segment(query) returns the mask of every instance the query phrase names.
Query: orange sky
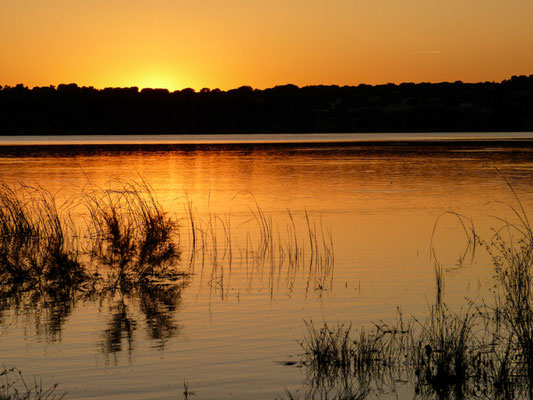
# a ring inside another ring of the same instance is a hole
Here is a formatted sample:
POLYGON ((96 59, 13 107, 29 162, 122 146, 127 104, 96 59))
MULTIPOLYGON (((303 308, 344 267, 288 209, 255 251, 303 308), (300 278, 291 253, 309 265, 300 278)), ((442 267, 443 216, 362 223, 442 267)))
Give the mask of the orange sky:
POLYGON ((187 87, 198 89, 204 87, 228 89, 244 85, 262 88, 289 83, 300 85, 321 84, 398 83, 408 81, 499 81, 520 74, 533 75, 533 0, 230 0, 0 0, 0 85, 24 84, 31 86, 74 82, 99 88, 110 86, 166 87, 172 90, 187 87))

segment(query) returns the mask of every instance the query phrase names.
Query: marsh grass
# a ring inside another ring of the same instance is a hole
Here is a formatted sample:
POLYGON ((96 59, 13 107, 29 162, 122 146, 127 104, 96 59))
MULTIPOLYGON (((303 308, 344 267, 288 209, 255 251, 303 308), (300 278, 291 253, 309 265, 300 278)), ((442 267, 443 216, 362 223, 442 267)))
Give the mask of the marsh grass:
POLYGON ((68 202, 58 206, 53 195, 44 189, 21 186, 17 188, 12 188, 5 185, 0 185, 0 275, 4 283, 30 286, 50 282, 74 284, 84 281, 87 277, 80 261, 80 255, 76 241, 75 227, 68 215, 68 202))
POLYGON ((134 298, 140 302, 135 305, 145 317, 153 338, 162 343, 178 330, 168 313, 176 306, 168 298, 162 299, 159 294, 176 293, 171 287, 187 285, 188 278, 201 263, 200 279, 207 275, 207 285, 224 296, 229 291, 234 263, 238 263, 249 282, 267 279, 270 292, 285 279, 291 291, 299 272, 306 280, 306 288, 322 292, 331 284, 334 260, 331 230, 307 211, 299 214, 289 211, 278 221, 262 209, 253 197, 248 218, 235 225, 231 213, 217 215, 208 208, 201 218, 191 199, 186 195, 184 218, 180 219, 163 211, 150 186, 142 181, 112 181, 106 189, 88 184, 79 196, 61 202, 47 190, 20 185, 16 187, 0 185, 0 309, 14 309, 16 313, 30 311, 37 305, 40 311, 34 314, 36 330, 53 339, 60 336, 64 322, 80 301, 100 301, 104 298, 128 299, 123 305, 118 299, 109 310, 114 319, 110 323, 108 339, 103 341, 109 350, 117 348, 121 335, 135 329, 128 316, 134 298), (183 247, 187 253, 188 268, 180 264, 183 247), (186 228, 188 243, 180 236, 180 228, 186 228))
POLYGON ((306 368, 306 385, 312 388, 304 398, 364 399, 372 392, 384 393, 387 388, 395 385, 397 381, 404 381, 407 377, 408 370, 407 366, 413 355, 405 351, 410 346, 413 321, 405 322, 401 310, 398 309, 395 324, 377 323, 370 330, 363 328, 357 331, 352 331, 352 327, 339 324, 332 326, 324 324, 318 328, 311 322, 306 322, 307 334, 300 343, 304 353, 303 363, 306 368))
MULTIPOLYGON (((139 323, 137 315, 142 315, 150 337, 158 348, 164 348, 165 342, 180 330, 172 315, 179 304, 181 289, 187 286, 187 277, 196 273, 200 264, 202 279, 205 270, 210 288, 221 291, 222 298, 231 286, 232 269, 238 263, 250 286, 254 280, 267 281, 271 294, 283 279, 291 292, 299 274, 305 279, 305 292, 314 291, 320 294, 331 286, 334 267, 332 228, 308 211, 299 212, 289 211, 277 215, 265 213, 253 196, 248 217, 236 224, 231 213, 218 215, 210 209, 200 217, 190 198, 186 197, 184 218, 179 218, 164 211, 150 186, 142 181, 114 181, 106 189, 89 184, 79 196, 60 203, 53 194, 41 188, 0 186, 0 310, 13 309, 16 313, 34 312, 36 334, 45 334, 49 340, 59 340, 64 323, 80 301, 108 302, 110 319, 102 335, 101 351, 109 355, 125 350, 132 351, 139 323), (184 248, 188 269, 179 270, 184 248), (187 229, 188 246, 180 233, 180 228, 187 229)), ((36 386, 30 388, 22 382, 35 399, 55 399, 52 389, 43 390, 36 386)), ((347 386, 343 389, 345 395, 367 389, 347 386)), ((6 392, 5 398, 19 399, 22 392, 6 392)), ((351 354, 349 348, 339 350, 351 354)), ((334 368, 346 369, 342 364, 334 368)))
POLYGON ((89 216, 87 225, 91 242, 90 254, 97 262, 110 268, 117 280, 144 280, 149 278, 168 275, 176 264, 180 257, 178 223, 165 213, 156 199, 152 189, 144 182, 138 183, 129 181, 118 183, 118 188, 111 190, 107 190, 99 188, 89 190, 84 193, 89 216))
POLYGON ((51 387, 43 387, 42 381, 35 378, 33 384, 28 384, 21 371, 15 368, 0 370, 0 400, 59 400, 64 398, 65 394, 57 394, 58 383, 50 386, 51 387))
POLYGON ((308 334, 301 343, 304 354, 303 363, 307 369, 306 384, 323 394, 315 398, 323 398, 345 392, 347 388, 357 388, 356 398, 363 398, 372 393, 394 392, 398 384, 413 384, 415 397, 446 399, 480 398, 492 393, 488 380, 496 381, 497 354, 495 354, 495 342, 501 340, 500 336, 491 343, 486 343, 486 337, 480 329, 482 320, 479 312, 471 306, 457 313, 453 312, 442 303, 430 306, 429 314, 423 321, 412 317, 406 320, 398 308, 396 321, 392 323, 377 323, 370 329, 361 329, 354 334, 343 325, 330 326, 326 324, 318 329, 307 322, 308 334))
POLYGON ((0 280, 3 285, 11 285, 20 291, 35 287, 50 289, 55 288, 93 285, 106 277, 108 284, 133 283, 140 280, 178 278, 182 275, 175 268, 180 257, 179 238, 179 228, 176 220, 164 212, 150 187, 144 182, 117 182, 113 191, 91 186, 85 189, 81 196, 59 204, 54 195, 44 189, 24 186, 11 187, 4 184, 0 186, 0 280), (86 207, 86 230, 80 224, 80 215, 72 216, 73 211, 86 207), (96 267, 90 268, 90 259, 96 262, 96 267))
MULTIPOLYGON (((498 321, 508 343, 510 362, 502 368, 513 381, 521 383, 521 388, 526 390, 529 398, 533 398, 533 269, 533 232, 526 213, 516 193, 508 181, 507 184, 515 197, 518 207, 503 202, 515 215, 517 223, 499 219, 503 223, 501 227, 495 230, 492 238, 484 244, 492 257, 495 268, 495 275, 498 283, 495 306, 491 310, 494 321, 498 321)), ((510 387, 509 382, 498 382, 503 389, 510 387)))
POLYGON ((515 217, 512 221, 497 218, 501 225, 488 240, 481 239, 475 231, 472 221, 458 214, 449 213, 459 219, 465 232, 470 235, 467 246, 472 250, 480 245, 487 250, 492 259, 495 273, 495 286, 492 292, 494 297, 488 301, 470 301, 458 310, 451 310, 444 300, 445 270, 435 259, 435 300, 424 318, 411 317, 405 322, 400 312, 396 322, 391 324, 377 323, 372 329, 355 332, 341 324, 316 327, 307 321, 307 335, 301 343, 303 354, 302 361, 307 370, 306 384, 311 387, 316 395, 307 398, 340 398, 347 388, 359 388, 353 398, 365 398, 368 394, 395 391, 395 386, 400 382, 411 387, 415 398, 456 399, 468 399, 472 398, 495 399, 533 398, 533 232, 525 211, 511 186, 518 207, 504 202, 515 217))
MULTIPOLYGON (((132 340, 137 323, 128 308, 135 307, 137 314, 144 315, 149 336, 162 348, 166 340, 176 334, 178 328, 171 315, 179 302, 181 290, 187 282, 187 274, 179 271, 177 265, 180 256, 178 223, 162 210, 149 186, 142 182, 117 182, 115 190, 105 190, 92 186, 78 197, 59 204, 54 195, 41 188, 0 186, 0 310, 11 309, 17 315, 21 314, 33 321, 36 334, 45 335, 48 340, 59 341, 65 321, 79 302, 104 300, 111 297, 128 301, 115 301, 109 310, 112 319, 103 335, 103 351, 110 354, 119 350, 124 336, 128 342, 132 340), (72 215, 86 209, 88 213, 72 215), (83 226, 83 214, 86 222, 83 226)), ((32 399, 52 399, 51 391, 37 391, 37 387, 31 389, 32 399)), ((19 399, 22 392, 10 393, 10 398, 19 399)))
POLYGON ((218 214, 212 211, 209 198, 206 206, 201 208, 206 212, 200 213, 190 197, 186 194, 179 199, 184 199, 184 217, 180 223, 187 234, 180 239, 184 251, 183 258, 188 261, 188 272, 199 274, 201 282, 206 281, 209 287, 223 295, 230 292, 234 267, 239 267, 239 273, 244 273, 249 286, 266 283, 272 295, 283 280, 292 292, 299 273, 303 278, 305 283, 305 293, 312 292, 320 294, 331 287, 334 269, 334 248, 331 227, 308 211, 296 212, 288 210, 284 213, 271 214, 262 209, 253 195, 246 193, 250 197, 247 205, 248 213, 241 213, 236 216, 231 213, 218 214))

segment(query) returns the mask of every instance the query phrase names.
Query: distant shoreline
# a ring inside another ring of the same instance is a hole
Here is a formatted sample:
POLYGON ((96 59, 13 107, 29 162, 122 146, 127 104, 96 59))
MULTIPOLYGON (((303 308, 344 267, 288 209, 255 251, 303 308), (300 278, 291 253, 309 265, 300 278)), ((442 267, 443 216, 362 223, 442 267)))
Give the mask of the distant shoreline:
POLYGON ((205 89, 199 92, 189 89, 171 92, 165 89, 109 88, 100 90, 73 84, 29 89, 22 85, 11 87, 0 87, 0 135, 46 135, 131 134, 193 134, 197 135, 222 134, 311 134, 315 132, 348 133, 372 133, 389 132, 406 133, 471 132, 533 132, 533 76, 516 76, 498 83, 404 83, 399 85, 319 86, 298 87, 294 85, 285 85, 263 90, 257 90, 247 86, 227 91, 205 89))
POLYGON ((117 135, 111 136, 103 135, 81 136, 0 136, 0 156, 38 153, 60 155, 63 150, 83 154, 102 151, 111 152, 152 152, 210 150, 224 149, 231 150, 265 150, 283 147, 289 149, 296 149, 300 148, 315 149, 353 148, 356 152, 358 148, 375 149, 392 149, 406 152, 433 148, 437 149, 448 148, 456 150, 507 149, 522 149, 533 150, 533 132, 510 133, 509 136, 491 133, 463 133, 462 135, 450 133, 432 134, 408 134, 404 135, 387 133, 377 134, 339 134, 245 135, 219 135, 202 138, 202 135, 166 135, 148 136, 117 135))

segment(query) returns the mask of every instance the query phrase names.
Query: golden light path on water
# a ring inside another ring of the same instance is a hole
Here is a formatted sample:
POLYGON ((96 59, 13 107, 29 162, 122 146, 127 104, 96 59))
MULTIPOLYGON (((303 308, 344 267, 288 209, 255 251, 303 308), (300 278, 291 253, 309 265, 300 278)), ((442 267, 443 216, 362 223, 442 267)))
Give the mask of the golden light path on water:
MULTIPOLYGON (((297 342, 306 332, 303 320, 353 323, 353 327, 393 318, 397 305, 407 314, 422 315, 434 297, 434 260, 430 257, 432 233, 438 220, 432 245, 439 262, 446 267, 446 298, 451 306, 463 305, 465 296, 485 297, 492 282, 493 270, 488 256, 479 248, 475 258, 464 257, 462 266, 457 264, 466 248, 465 234, 455 215, 444 213, 451 210, 473 219, 479 235, 490 235, 490 228, 499 222, 490 216, 512 218, 512 212, 494 201, 516 202, 501 174, 508 178, 527 210, 533 208, 533 153, 523 145, 474 145, 352 144, 317 143, 313 144, 254 144, 134 146, 6 147, 0 148, 0 180, 10 185, 22 184, 46 188, 60 199, 77 196, 90 185, 113 189, 119 180, 143 180, 151 186, 164 209, 178 218, 182 227, 181 243, 187 255, 188 241, 185 199, 189 197, 206 232, 210 216, 216 216, 219 251, 216 266, 209 251, 197 257, 189 285, 173 295, 172 305, 163 302, 172 319, 168 336, 154 334, 154 319, 149 318, 147 299, 124 296, 125 313, 137 322, 129 343, 124 330, 110 343, 112 315, 117 315, 117 299, 78 299, 67 314, 51 307, 38 308, 28 301, 3 309, 0 345, 4 364, 61 384, 73 398, 163 398, 180 397, 185 379, 198 398, 274 398, 283 394, 283 388, 300 389, 305 378, 303 370, 276 363, 293 359, 302 352, 297 342), (271 261, 259 265, 246 260, 247 250, 257 241, 258 227, 253 215, 258 207, 271 219, 276 240, 284 241, 289 231, 289 209, 301 242, 308 251, 305 211, 320 229, 331 229, 335 261, 333 270, 321 271, 309 268, 310 257, 295 271, 271 261), (231 221, 233 259, 222 252, 226 222, 231 221), (61 323, 49 324, 59 314, 61 323)), ((190 268, 184 256, 183 268, 190 268)))

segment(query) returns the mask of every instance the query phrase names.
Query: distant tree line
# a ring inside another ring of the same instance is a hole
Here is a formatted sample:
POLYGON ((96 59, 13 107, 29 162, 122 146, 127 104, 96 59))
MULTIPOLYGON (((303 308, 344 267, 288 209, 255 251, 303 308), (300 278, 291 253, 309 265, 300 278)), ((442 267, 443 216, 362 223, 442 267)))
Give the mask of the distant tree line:
POLYGON ((28 88, 22 85, 0 87, 0 134, 72 134, 237 133, 373 132, 498 131, 533 131, 533 75, 513 77, 500 83, 491 82, 477 83, 411 83, 378 85, 338 86, 305 86, 285 85, 263 90, 254 89, 247 86, 227 91, 204 89, 197 92, 189 88, 172 92, 165 89, 107 88, 99 90, 92 87, 80 87, 75 84, 62 84, 58 86, 28 88))

